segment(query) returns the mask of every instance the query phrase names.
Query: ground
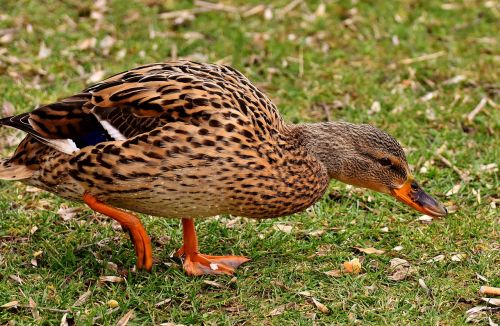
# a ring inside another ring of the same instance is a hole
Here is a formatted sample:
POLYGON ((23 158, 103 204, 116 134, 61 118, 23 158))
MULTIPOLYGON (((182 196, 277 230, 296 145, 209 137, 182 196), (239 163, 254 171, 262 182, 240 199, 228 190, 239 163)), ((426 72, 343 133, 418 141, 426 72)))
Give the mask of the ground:
MULTIPOLYGON (((240 254, 253 258, 232 277, 189 277, 183 274, 179 261, 170 255, 181 245, 180 221, 141 216, 154 242, 155 267, 152 273, 134 271, 134 250, 127 236, 113 223, 77 203, 71 203, 16 182, 0 182, 0 306, 0 324, 59 324, 62 319, 79 325, 127 323, 132 324, 265 324, 462 325, 469 317, 482 324, 499 322, 498 310, 489 309, 472 316, 465 311, 484 304, 478 291, 481 285, 500 286, 498 165, 499 149, 499 51, 498 38, 499 4, 494 1, 276 1, 262 5, 257 1, 226 1, 219 3, 164 0, 124 1, 54 1, 2 0, 0 16, 0 62, 1 116, 28 111, 36 106, 76 92, 99 79, 137 65, 183 57, 201 61, 230 64, 243 72, 273 99, 289 122, 339 120, 374 124, 395 136, 404 146, 415 175, 426 190, 444 202, 451 212, 447 218, 428 220, 390 197, 332 182, 326 196, 304 213, 272 220, 252 221, 227 216, 197 222, 202 251, 213 254, 240 254), (326 275, 357 257, 363 266, 359 274, 326 275), (408 275, 395 274, 390 262, 397 258, 408 261, 408 275), (366 254, 353 247, 380 249, 384 253, 366 254)), ((1 127, 0 151, 4 157, 13 151, 22 134, 1 127)))

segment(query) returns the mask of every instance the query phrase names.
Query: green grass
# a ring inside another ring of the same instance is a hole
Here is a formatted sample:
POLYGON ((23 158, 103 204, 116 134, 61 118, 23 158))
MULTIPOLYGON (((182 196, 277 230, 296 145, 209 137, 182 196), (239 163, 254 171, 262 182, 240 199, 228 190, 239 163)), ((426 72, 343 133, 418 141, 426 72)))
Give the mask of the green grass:
MULTIPOLYGON (((180 221, 143 216, 143 220, 153 240, 156 263, 152 274, 131 272, 134 262, 134 249, 126 236, 112 228, 112 222, 85 209, 66 222, 56 213, 62 204, 79 207, 44 192, 30 192, 20 183, 0 182, 0 305, 17 299, 18 308, 0 308, 0 325, 14 320, 18 325, 59 323, 65 309, 70 311, 66 317, 79 325, 112 324, 132 308, 135 316, 128 324, 159 324, 166 321, 185 324, 331 324, 456 325, 465 324, 467 310, 482 303, 477 292, 481 285, 500 286, 498 171, 484 171, 481 166, 499 161, 499 85, 498 4, 493 1, 325 1, 325 15, 314 17, 320 1, 297 5, 281 17, 280 12, 290 1, 274 1, 269 7, 274 16, 267 21, 262 11, 252 16, 219 10, 199 13, 177 26, 172 19, 160 19, 161 13, 199 7, 188 1, 108 1, 102 20, 94 20, 99 11, 88 1, 54 1, 2 0, 0 16, 0 87, 3 101, 10 101, 18 114, 83 89, 92 73, 102 70, 108 75, 142 64, 170 59, 173 54, 210 62, 220 61, 238 68, 273 98, 288 121, 294 122, 336 120, 371 123, 390 132, 405 145, 415 173, 423 187, 457 212, 426 225, 416 220, 419 215, 389 197, 332 183, 327 195, 306 212, 274 220, 254 221, 241 220, 228 228, 228 218, 201 220, 196 224, 203 252, 214 254, 240 253, 254 259, 238 270, 236 277, 186 277, 171 253, 181 245, 180 221), (416 270, 410 277, 398 282, 390 280, 389 260, 396 257, 406 259, 416 270), (356 256, 362 260, 363 269, 360 275, 347 275, 336 278, 324 274, 356 256), (329 314, 321 313, 301 291, 308 291, 331 310, 329 314), (471 123, 465 117, 484 97, 490 100, 471 123), (100 275, 127 275, 124 283, 99 283, 100 275), (375 247, 386 251, 381 255, 364 255, 352 247, 375 247), (470 176, 466 182, 438 156, 438 151, 457 168, 470 176), (30 297, 38 304, 39 319, 35 321, 28 304, 30 297), (72 305, 87 289, 91 296, 77 308, 72 305), (294 226, 289 234, 275 229, 276 222, 294 226), (110 48, 98 45, 108 34, 116 41, 110 48), (39 58, 41 43, 52 50, 50 56, 39 58), (404 60, 436 53, 435 57, 413 62, 404 60), (84 47, 81 42, 95 37, 97 46, 84 47), (444 196, 457 183, 463 184, 458 193, 444 196), (430 297, 417 281, 422 279, 433 292, 430 297), (119 308, 110 312, 107 301, 118 300, 119 308), (468 254, 464 261, 451 261, 455 253, 468 254), (273 309, 286 304, 283 313, 271 317, 273 309), (380 104, 380 112, 369 111, 375 101, 380 104), (437 255, 446 255, 443 261, 427 262, 437 255), (34 254, 41 251, 36 266, 31 265, 34 254), (118 265, 118 271, 109 270, 108 261, 118 265), (463 75, 457 84, 444 82, 463 75), (320 236, 310 236, 310 232, 324 229, 320 236), (207 284, 207 280, 219 282, 222 288, 207 284), (167 299, 171 301, 159 307, 154 304, 167 299), (476 273, 488 278, 488 283, 477 278, 476 273), (10 275, 20 276, 21 284, 10 275)), ((19 135, 2 127, 0 149, 5 156, 11 153, 19 135)), ((258 6, 258 1, 225 1, 226 6, 241 8, 258 6)), ((491 311, 478 317, 482 324, 500 319, 491 311)))

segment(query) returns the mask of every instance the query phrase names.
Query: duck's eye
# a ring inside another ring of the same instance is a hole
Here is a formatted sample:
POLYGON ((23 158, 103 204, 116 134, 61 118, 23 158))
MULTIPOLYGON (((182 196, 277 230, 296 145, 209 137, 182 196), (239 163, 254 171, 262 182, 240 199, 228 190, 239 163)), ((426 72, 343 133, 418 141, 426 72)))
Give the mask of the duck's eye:
POLYGON ((392 161, 389 158, 385 157, 380 159, 379 158, 379 163, 384 166, 388 166, 392 165, 392 161))

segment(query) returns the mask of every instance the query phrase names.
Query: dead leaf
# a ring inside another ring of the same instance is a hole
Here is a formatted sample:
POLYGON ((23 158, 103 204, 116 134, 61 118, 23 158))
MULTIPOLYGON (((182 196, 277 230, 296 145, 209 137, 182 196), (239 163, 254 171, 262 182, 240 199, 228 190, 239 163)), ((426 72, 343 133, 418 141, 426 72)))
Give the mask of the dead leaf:
POLYGON ((461 188, 462 185, 459 183, 457 184, 455 184, 448 192, 444 195, 448 197, 458 193, 461 188))
POLYGON ((19 301, 15 300, 4 304, 1 306, 0 307, 0 308, 4 308, 8 309, 13 307, 17 307, 17 306, 19 303, 19 301))
POLYGON ((312 297, 312 300, 314 304, 322 313, 327 314, 329 313, 329 311, 328 307, 327 307, 316 299, 317 298, 312 297))
POLYGON ((38 56, 39 59, 44 59, 50 56, 51 52, 52 52, 51 49, 46 46, 44 42, 43 41, 40 45, 38 56))
POLYGON ((467 323, 481 320, 483 316, 486 316, 486 311, 490 310, 490 308, 486 306, 476 306, 466 311, 466 315, 467 317, 466 321, 467 323))
POLYGON ((79 297, 72 306, 75 307, 79 306, 86 302, 90 296, 92 291, 88 290, 79 297))
POLYGON ((155 304, 155 307, 160 307, 170 302, 171 302, 172 299, 171 298, 167 298, 167 299, 161 301, 155 304))
POLYGON ((430 263, 442 261, 445 259, 445 255, 441 254, 442 255, 438 255, 428 260, 427 259, 427 263, 430 263))
POLYGON ((341 277, 342 275, 342 271, 340 270, 331 270, 324 273, 327 275, 333 277, 341 277))
POLYGON ((116 324, 116 326, 125 326, 128 324, 129 320, 133 318, 134 316, 134 312, 133 310, 129 310, 125 315, 120 318, 116 324))
POLYGON ((268 316, 275 316, 283 314, 287 306, 288 305, 284 304, 277 307, 270 312, 268 316))
POLYGON ((290 234, 292 230, 292 226, 291 225, 281 224, 275 224, 274 227, 275 229, 285 233, 290 234))
POLYGON ((318 237, 324 234, 325 232, 325 230, 314 230, 316 231, 312 231, 308 233, 309 236, 314 237, 318 237))
POLYGON ((298 292, 298 294, 304 296, 308 297, 312 297, 312 295, 310 291, 300 291, 302 292, 298 292))
POLYGON ((494 298, 490 298, 484 297, 480 299, 486 302, 491 305, 498 306, 500 306, 500 299, 494 298))
POLYGON ((21 277, 20 277, 16 275, 9 275, 9 278, 16 282, 20 284, 23 284, 24 283, 21 277))
POLYGON ((62 204, 58 210, 57 213, 64 221, 67 221, 74 218, 77 214, 79 212, 83 209, 79 207, 69 207, 66 205, 62 204))
POLYGON ((361 270, 361 264, 358 258, 355 258, 350 261, 346 262, 343 263, 344 272, 347 273, 355 274, 359 274, 361 270))
POLYGON ((396 281, 400 281, 405 279, 415 271, 413 267, 409 264, 409 262, 403 259, 398 258, 394 258, 390 260, 390 265, 392 272, 392 274, 387 277, 391 280, 396 281))
POLYGON ((37 305, 35 301, 30 297, 29 298, 29 304, 32 315, 35 320, 38 320, 40 317, 38 310, 36 309, 37 307, 37 305))
POLYGON ((423 215, 418 218, 419 221, 425 224, 430 224, 433 220, 434 219, 430 216, 427 215, 423 215))
POLYGON ((459 262, 465 260, 467 258, 467 254, 463 253, 457 253, 459 254, 454 254, 451 258, 452 261, 459 262))
POLYGON ((374 254, 379 255, 385 253, 385 251, 384 250, 380 250, 372 247, 364 248, 358 247, 354 247, 354 248, 363 253, 370 254, 374 254))
POLYGON ((111 283, 120 283, 124 282, 124 278, 116 276, 100 276, 99 278, 99 282, 102 283, 110 282, 111 283))
POLYGON ((67 317, 68 313, 64 313, 62 318, 61 319, 60 326, 69 326, 69 324, 67 320, 67 317))

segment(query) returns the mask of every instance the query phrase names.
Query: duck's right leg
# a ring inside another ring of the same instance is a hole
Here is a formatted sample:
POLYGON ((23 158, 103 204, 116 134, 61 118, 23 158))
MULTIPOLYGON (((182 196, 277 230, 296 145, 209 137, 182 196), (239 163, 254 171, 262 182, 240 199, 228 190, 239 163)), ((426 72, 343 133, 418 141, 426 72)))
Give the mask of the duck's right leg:
POLYGON ((110 206, 98 200, 93 196, 87 193, 84 193, 83 198, 84 202, 93 210, 108 216, 119 222, 124 229, 129 231, 132 240, 135 248, 137 259, 136 265, 138 269, 146 269, 147 271, 151 271, 153 262, 151 242, 149 236, 148 236, 144 227, 138 217, 132 214, 110 206))
POLYGON ((198 242, 193 219, 182 218, 184 244, 176 253, 177 256, 183 258, 183 267, 186 273, 194 276, 210 274, 233 274, 235 269, 240 265, 250 260, 249 258, 242 256, 212 256, 199 253, 198 242))

